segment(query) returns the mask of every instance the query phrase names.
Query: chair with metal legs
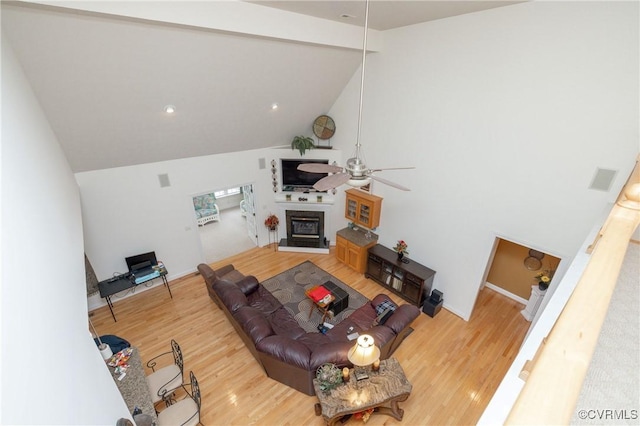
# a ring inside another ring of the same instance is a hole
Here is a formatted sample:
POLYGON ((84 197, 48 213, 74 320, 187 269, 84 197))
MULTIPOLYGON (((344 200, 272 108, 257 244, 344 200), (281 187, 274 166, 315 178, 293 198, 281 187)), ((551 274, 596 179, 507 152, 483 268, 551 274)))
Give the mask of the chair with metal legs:
POLYGON ((165 425, 170 426, 178 425, 183 426, 203 425, 200 421, 201 400, 201 396, 198 382, 192 370, 190 373, 190 382, 191 392, 187 392, 187 396, 164 409, 158 415, 158 425, 161 426, 165 425))
POLYGON ((147 362, 147 366, 154 372, 147 376, 147 380, 152 398, 154 406, 159 402, 164 401, 166 405, 170 405, 174 400, 174 391, 181 387, 186 391, 184 387, 183 372, 184 367, 183 356, 180 347, 176 341, 171 339, 171 351, 163 353, 153 358, 147 362), (163 359, 170 359, 167 355, 173 355, 173 363, 160 367, 157 364, 163 359))

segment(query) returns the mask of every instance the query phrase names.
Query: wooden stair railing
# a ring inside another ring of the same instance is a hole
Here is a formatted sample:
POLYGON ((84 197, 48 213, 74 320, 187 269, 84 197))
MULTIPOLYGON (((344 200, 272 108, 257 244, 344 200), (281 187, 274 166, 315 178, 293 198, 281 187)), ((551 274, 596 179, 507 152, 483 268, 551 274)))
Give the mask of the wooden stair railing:
POLYGON ((571 420, 609 305, 629 242, 640 221, 640 171, 637 158, 636 165, 619 198, 594 242, 589 248, 593 253, 575 289, 548 336, 539 349, 534 360, 528 363, 520 377, 526 378, 526 382, 504 424, 568 424, 571 420))

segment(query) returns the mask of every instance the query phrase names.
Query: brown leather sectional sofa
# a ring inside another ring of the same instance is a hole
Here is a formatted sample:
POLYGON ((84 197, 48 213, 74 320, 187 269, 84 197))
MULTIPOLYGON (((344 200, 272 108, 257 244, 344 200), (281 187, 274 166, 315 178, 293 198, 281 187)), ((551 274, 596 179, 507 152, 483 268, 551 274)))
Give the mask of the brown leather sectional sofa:
POLYGON ((248 348, 269 377, 309 395, 314 395, 313 381, 318 367, 325 363, 333 363, 340 367, 351 366, 347 358, 347 350, 356 343, 347 339, 347 330, 351 327, 360 334, 370 334, 381 351, 381 359, 389 358, 411 330, 410 323, 421 314, 416 306, 405 304, 399 306, 383 325, 373 325, 377 316, 375 306, 390 298, 382 294, 377 295, 373 300, 359 308, 325 334, 305 331, 275 297, 259 283, 255 277, 242 275, 230 265, 215 271, 206 264, 199 264, 198 269, 204 278, 210 297, 221 308, 248 348))

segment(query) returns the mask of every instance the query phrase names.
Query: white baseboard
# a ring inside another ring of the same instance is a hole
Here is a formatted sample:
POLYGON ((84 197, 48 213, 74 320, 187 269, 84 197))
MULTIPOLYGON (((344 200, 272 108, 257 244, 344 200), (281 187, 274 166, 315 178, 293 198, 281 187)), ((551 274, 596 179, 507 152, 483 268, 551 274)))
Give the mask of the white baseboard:
POLYGON ((489 288, 509 298, 525 305, 528 303, 528 300, 524 299, 521 297, 511 293, 506 290, 491 283, 487 282, 484 284, 489 288))

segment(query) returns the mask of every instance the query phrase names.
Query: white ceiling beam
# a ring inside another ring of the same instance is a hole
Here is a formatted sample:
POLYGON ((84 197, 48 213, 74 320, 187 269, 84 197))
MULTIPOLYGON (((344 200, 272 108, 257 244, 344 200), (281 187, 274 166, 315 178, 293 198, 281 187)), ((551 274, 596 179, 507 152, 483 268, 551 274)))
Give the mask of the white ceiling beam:
MULTIPOLYGON (((174 24, 246 35, 360 50, 362 49, 363 29, 362 27, 309 16, 236 0, 198 1, 166 1, 152 0, 130 1, 55 1, 25 0, 24 2, 81 11, 170 24, 174 24)), ((368 29, 367 51, 382 51, 382 33, 376 30, 368 29)))

